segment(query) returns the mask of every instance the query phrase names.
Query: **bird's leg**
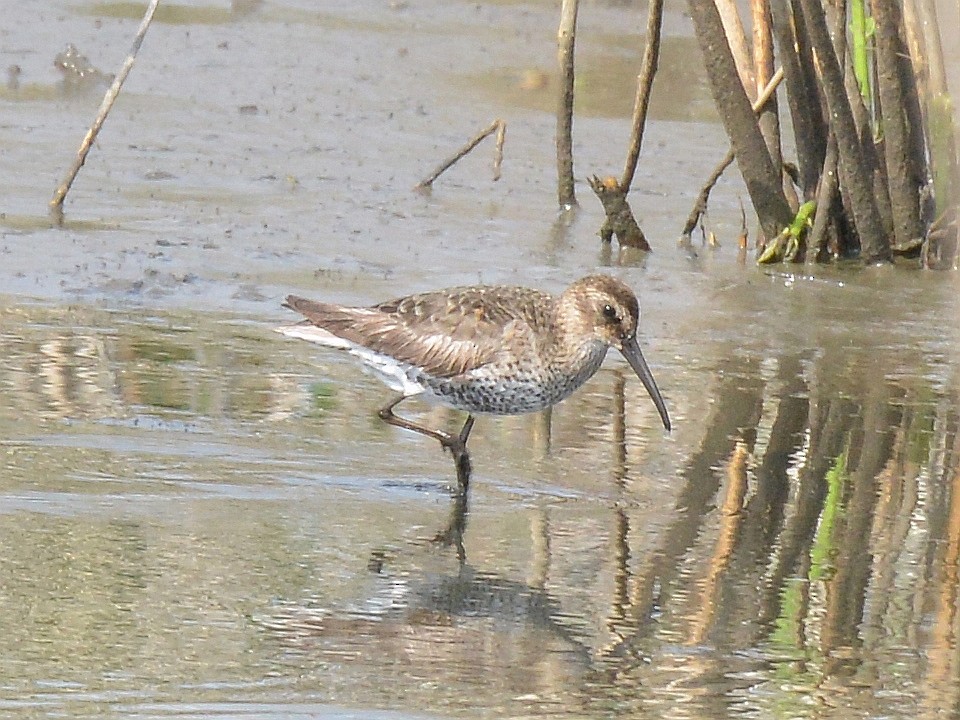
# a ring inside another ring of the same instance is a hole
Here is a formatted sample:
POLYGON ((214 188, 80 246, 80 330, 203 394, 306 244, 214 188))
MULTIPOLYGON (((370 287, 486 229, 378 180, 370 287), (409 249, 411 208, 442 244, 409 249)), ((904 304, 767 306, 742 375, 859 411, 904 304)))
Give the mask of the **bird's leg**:
POLYGON ((399 403, 406 399, 406 396, 401 396, 379 410, 378 414, 380 418, 389 424, 416 432, 433 438, 439 441, 443 447, 450 449, 454 445, 462 444, 459 437, 455 437, 444 431, 434 429, 415 423, 408 419, 396 415, 393 410, 399 403))
POLYGON ((466 443, 474 423, 474 417, 469 415, 459 434, 455 436, 443 431, 420 425, 408 419, 396 415, 392 410, 407 397, 401 396, 379 410, 378 415, 386 423, 422 434, 438 440, 444 448, 450 451, 454 459, 460 491, 465 492, 468 485, 471 466, 466 443))
POLYGON ((475 421, 474 417, 469 414, 459 434, 459 442, 465 447, 469 436, 475 421))
POLYGON ((460 494, 466 494, 468 488, 470 475, 472 469, 468 451, 467 452, 466 444, 475 420, 472 414, 468 416, 458 436, 455 440, 455 445, 448 446, 454 459, 460 494))

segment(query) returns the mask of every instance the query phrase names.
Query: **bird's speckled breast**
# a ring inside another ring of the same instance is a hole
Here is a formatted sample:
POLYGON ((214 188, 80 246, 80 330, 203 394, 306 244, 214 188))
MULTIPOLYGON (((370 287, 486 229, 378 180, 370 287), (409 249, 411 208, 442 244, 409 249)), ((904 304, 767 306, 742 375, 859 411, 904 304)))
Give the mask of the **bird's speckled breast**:
POLYGON ((527 367, 516 364, 507 371, 497 366, 482 368, 454 378, 420 377, 420 381, 438 402, 463 411, 480 414, 511 415, 535 412, 546 408, 566 398, 586 382, 600 368, 608 348, 600 344, 587 346, 574 364, 527 367))

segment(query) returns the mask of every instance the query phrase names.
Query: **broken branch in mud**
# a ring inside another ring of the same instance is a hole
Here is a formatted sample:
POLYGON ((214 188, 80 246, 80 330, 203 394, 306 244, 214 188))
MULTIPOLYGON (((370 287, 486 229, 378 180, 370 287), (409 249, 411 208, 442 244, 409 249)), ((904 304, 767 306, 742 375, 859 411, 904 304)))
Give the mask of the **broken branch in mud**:
POLYGON ((506 128, 506 123, 501 119, 496 119, 490 125, 479 132, 466 143, 455 153, 443 161, 429 176, 422 180, 415 186, 414 190, 422 190, 431 188, 434 181, 444 172, 474 149, 482 140, 495 132, 497 133, 493 166, 493 182, 500 179, 506 128))
POLYGON ((77 156, 64 179, 57 188, 49 204, 52 212, 58 219, 62 220, 64 200, 80 169, 84 165, 87 155, 116 99, 127 76, 132 68, 158 4, 160 0, 151 0, 146 10, 136 34, 130 51, 121 68, 105 95, 95 120, 84 137, 77 152, 77 156))
MULTIPOLYGON (((689 243, 692 233, 699 223, 706 212, 710 194, 713 188, 726 169, 733 162, 735 155, 734 149, 732 147, 727 153, 708 178, 701 189, 681 233, 680 244, 689 243)), ((773 95, 784 76, 783 69, 779 67, 752 106, 754 113, 760 112, 773 95)))
POLYGON ((652 250, 636 220, 626 200, 626 192, 620 185, 616 178, 608 177, 602 180, 596 176, 588 177, 588 182, 595 193, 602 203, 606 217, 599 232, 600 237, 604 243, 609 243, 615 234, 621 247, 632 247, 647 251, 652 250))

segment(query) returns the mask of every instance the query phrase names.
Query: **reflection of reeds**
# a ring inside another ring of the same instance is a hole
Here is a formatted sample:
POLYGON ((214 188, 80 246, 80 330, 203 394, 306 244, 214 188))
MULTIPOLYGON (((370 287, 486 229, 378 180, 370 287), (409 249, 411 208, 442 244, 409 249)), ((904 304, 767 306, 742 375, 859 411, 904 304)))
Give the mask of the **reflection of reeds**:
POLYGON ((821 652, 841 656, 862 644, 861 625, 864 619, 864 607, 873 569, 869 543, 878 497, 878 478, 892 451, 892 428, 900 423, 890 415, 888 388, 880 385, 869 389, 863 403, 862 420, 853 437, 849 463, 850 488, 844 500, 845 510, 834 537, 832 551, 835 570, 825 583, 827 598, 826 614, 821 629, 821 652))
POLYGON ((699 610, 692 619, 692 624, 688 642, 694 644, 702 644, 707 640, 708 631, 713 625, 718 604, 720 600, 720 582, 728 567, 738 540, 743 517, 743 504, 747 491, 747 462, 750 454, 743 442, 738 442, 726 466, 727 483, 723 493, 724 499, 720 508, 720 525, 716 545, 708 565, 709 571, 702 583, 699 594, 699 610))
MULTIPOLYGON (((929 708, 955 705, 959 669, 956 657, 960 554, 958 418, 955 400, 932 407, 909 385, 869 379, 885 376, 877 358, 870 359, 870 372, 861 374, 853 357, 840 364, 828 356, 806 370, 793 358, 780 358, 766 383, 749 383, 745 377, 716 390, 714 413, 703 423, 700 449, 682 471, 685 482, 668 526, 656 536, 656 548, 637 551, 638 528, 624 508, 614 509, 610 524, 616 540, 608 562, 616 569, 606 624, 613 641, 602 648, 602 660, 634 675, 635 661, 658 637, 674 639, 678 633, 694 645, 732 649, 767 644, 805 659, 794 667, 796 688, 820 686, 823 697, 846 693, 845 678, 854 673, 871 675, 876 687, 903 683, 888 672, 884 659, 904 646, 929 653, 934 663, 910 666, 908 682, 926 688, 929 708), (928 635, 918 631, 929 608, 935 608, 935 630, 928 635), (727 481, 721 486, 717 472, 722 467, 727 481), (755 449, 743 439, 758 438, 755 449)), ((710 677, 718 670, 710 661, 685 664, 686 682, 710 677)), ((861 699, 853 692, 841 702, 857 706, 861 699)))
POLYGON ((930 478, 943 481, 944 489, 949 495, 945 526, 945 541, 942 545, 942 558, 931 564, 932 621, 926 653, 928 660, 926 672, 923 682, 923 708, 933 716, 946 707, 956 708, 960 703, 960 658, 958 652, 960 633, 960 433, 958 429, 958 419, 955 415, 950 422, 938 422, 935 427, 930 456, 930 478))
POLYGON ((289 375, 251 373, 239 366, 246 362, 259 367, 264 362, 242 337, 232 338, 214 325, 214 335, 141 325, 134 321, 116 323, 116 318, 74 318, 57 310, 53 315, 28 319, 0 337, 0 344, 6 361, 0 373, 11 391, 1 411, 27 418, 118 418, 140 413, 184 412, 219 417, 254 416, 285 417, 302 401, 299 388, 289 375))
POLYGON ((25 329, 22 335, 8 335, 1 342, 6 361, 1 372, 10 391, 8 402, 0 411, 18 414, 25 418, 83 417, 93 414, 109 415, 117 411, 117 399, 112 391, 115 379, 106 361, 103 338, 86 332, 68 331, 45 332, 25 329))

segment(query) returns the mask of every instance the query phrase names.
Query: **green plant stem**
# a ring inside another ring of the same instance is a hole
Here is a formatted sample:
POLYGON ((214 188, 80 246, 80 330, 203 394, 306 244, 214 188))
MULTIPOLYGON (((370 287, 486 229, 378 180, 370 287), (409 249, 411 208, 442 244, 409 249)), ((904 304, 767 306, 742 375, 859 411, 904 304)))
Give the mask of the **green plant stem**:
POLYGON ((867 107, 871 107, 869 75, 870 75, 867 47, 866 13, 864 4, 864 0, 852 0, 850 7, 851 13, 851 30, 854 71, 861 94, 867 107))

